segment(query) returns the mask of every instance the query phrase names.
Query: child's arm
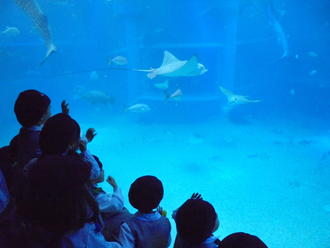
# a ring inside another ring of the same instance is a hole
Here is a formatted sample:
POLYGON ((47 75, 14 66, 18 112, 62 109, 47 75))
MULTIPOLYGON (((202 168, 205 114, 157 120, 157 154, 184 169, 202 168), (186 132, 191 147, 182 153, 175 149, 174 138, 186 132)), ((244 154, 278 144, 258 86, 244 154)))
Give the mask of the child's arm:
POLYGON ((134 235, 131 230, 127 223, 123 223, 120 228, 119 236, 117 241, 119 242, 122 247, 129 248, 135 248, 135 240, 134 235))
POLYGON ((99 205, 100 210, 101 212, 110 213, 116 213, 121 212, 124 206, 124 199, 123 195, 114 178, 110 176, 109 176, 106 181, 112 186, 114 191, 112 195, 102 193, 97 196, 96 199, 99 205))
POLYGON ((91 142, 94 138, 96 136, 96 132, 95 129, 91 128, 89 128, 86 132, 85 137, 81 139, 80 143, 80 147, 79 145, 82 154, 83 160, 90 164, 91 170, 90 175, 90 179, 93 180, 97 179, 101 173, 100 168, 96 160, 92 154, 87 150, 87 143, 91 142))

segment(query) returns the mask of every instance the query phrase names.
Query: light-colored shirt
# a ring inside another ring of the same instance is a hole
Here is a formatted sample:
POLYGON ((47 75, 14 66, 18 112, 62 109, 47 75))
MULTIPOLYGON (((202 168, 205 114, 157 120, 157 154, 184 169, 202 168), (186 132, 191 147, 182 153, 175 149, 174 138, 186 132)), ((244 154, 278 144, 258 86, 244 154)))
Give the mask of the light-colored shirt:
POLYGON ((80 230, 65 235, 63 239, 62 238, 62 243, 61 248, 73 248, 71 247, 78 248, 121 248, 120 244, 115 242, 107 242, 101 232, 96 231, 96 227, 94 223, 86 223, 83 228, 79 229, 80 230))
POLYGON ((115 214, 120 212, 123 210, 124 206, 124 198, 122 192, 120 188, 117 188, 114 192, 113 194, 109 194, 101 192, 96 196, 96 200, 99 206, 100 211, 104 213, 111 213, 115 214))
POLYGON ((91 169, 90 174, 90 179, 93 180, 97 179, 100 175, 101 171, 100 167, 97 162, 93 155, 87 150, 81 153, 81 154, 83 161, 88 162, 86 163, 90 164, 91 169))
POLYGON ((0 213, 2 213, 7 206, 9 202, 9 195, 6 182, 2 172, 0 169, 0 213))
MULTIPOLYGON (((122 247, 127 248, 134 248, 135 246, 135 239, 133 231, 132 231, 127 223, 123 223, 121 226, 118 240, 122 247)), ((157 210, 156 212, 145 214, 138 212, 132 218, 136 218, 142 221, 150 222, 160 220, 158 219, 163 218, 157 210)), ((168 244, 167 247, 169 247, 171 242, 171 239, 169 234, 168 244)))

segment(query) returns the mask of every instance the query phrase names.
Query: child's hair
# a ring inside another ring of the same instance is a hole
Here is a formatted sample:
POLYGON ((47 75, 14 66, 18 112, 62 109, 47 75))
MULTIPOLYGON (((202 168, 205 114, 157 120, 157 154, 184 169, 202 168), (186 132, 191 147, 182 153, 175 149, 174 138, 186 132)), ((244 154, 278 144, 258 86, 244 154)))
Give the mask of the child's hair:
POLYGON ((84 162, 75 156, 48 156, 39 159, 31 169, 30 178, 30 196, 26 208, 26 218, 34 224, 43 228, 48 231, 60 234, 80 229, 87 223, 93 221, 96 215, 94 206, 91 202, 86 184, 89 180, 89 168, 85 166, 84 162))
POLYGON ((80 132, 81 130, 79 124, 73 119, 69 116, 65 114, 57 114, 47 120, 42 129, 40 135, 39 144, 43 155, 53 155, 62 154, 68 151, 69 146, 74 144, 78 144, 80 137, 80 132))
POLYGON ((30 127, 39 124, 43 117, 47 112, 51 101, 48 96, 38 91, 34 90, 27 90, 20 93, 15 103, 14 110, 17 119, 20 124, 24 127, 30 127))
POLYGON ((178 210, 175 218, 177 229, 178 234, 181 239, 191 244, 198 244, 202 242, 212 235, 216 224, 217 219, 217 215, 215 210, 213 206, 208 202, 201 199, 188 199, 178 210))
POLYGON ((131 205, 139 211, 143 213, 147 213, 152 211, 153 209, 157 208, 164 195, 164 191, 162 183, 159 179, 153 176, 144 176, 135 180, 132 184, 129 190, 129 201, 131 205))
POLYGON ((241 232, 237 232, 239 233, 234 233, 230 235, 223 239, 220 243, 219 248, 267 248, 266 244, 262 241, 256 236, 241 232))

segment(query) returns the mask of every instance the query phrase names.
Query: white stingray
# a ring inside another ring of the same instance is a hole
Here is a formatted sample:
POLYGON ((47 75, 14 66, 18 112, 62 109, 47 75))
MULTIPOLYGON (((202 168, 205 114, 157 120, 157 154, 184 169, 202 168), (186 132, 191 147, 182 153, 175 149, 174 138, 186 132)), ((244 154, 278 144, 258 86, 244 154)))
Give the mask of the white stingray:
POLYGON ((164 56, 162 65, 159 68, 147 70, 138 70, 136 71, 148 72, 147 76, 151 79, 155 78, 156 76, 177 77, 189 77, 201 75, 207 72, 208 71, 205 67, 205 66, 199 63, 197 57, 195 56, 192 57, 188 60, 180 60, 178 59, 172 54, 168 51, 164 51, 164 56))
POLYGON ((262 101, 260 100, 254 100, 248 99, 248 96, 238 95, 232 92, 231 91, 220 86, 220 91, 224 94, 227 99, 227 103, 232 106, 237 105, 251 103, 258 103, 262 101))

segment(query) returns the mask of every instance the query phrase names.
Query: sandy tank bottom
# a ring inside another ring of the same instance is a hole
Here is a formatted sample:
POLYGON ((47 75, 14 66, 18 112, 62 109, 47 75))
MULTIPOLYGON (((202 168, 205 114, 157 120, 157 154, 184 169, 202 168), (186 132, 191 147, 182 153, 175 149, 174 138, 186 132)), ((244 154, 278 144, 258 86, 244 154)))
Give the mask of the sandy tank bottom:
MULTIPOLYGON (((255 121, 247 125, 236 125, 224 120, 185 125, 146 124, 123 117, 105 121, 81 122, 82 129, 86 130, 89 126, 96 128, 98 134, 95 139, 89 146, 90 150, 102 160, 106 174, 114 176, 122 189, 126 199, 126 206, 133 212, 127 198, 129 186, 139 176, 150 174, 159 177, 163 182, 165 189, 165 195, 161 204, 167 211, 170 219, 172 211, 182 204, 192 193, 199 192, 216 207, 220 221, 220 228, 215 234, 221 238, 233 232, 242 231, 259 235, 270 247, 303 248, 329 248, 330 240, 329 232, 330 228, 330 153, 330 131, 316 129, 317 123, 310 128, 305 126, 303 121, 290 122, 286 120, 255 121)), ((2 146, 18 131, 13 125, 2 139, 2 146)), ((175 225, 172 219, 172 242, 175 238, 175 225)), ((105 190, 111 192, 110 185, 102 184, 105 190)))
MULTIPOLYGON (((168 125, 135 123, 127 119, 117 119, 108 124, 92 125, 97 129, 98 135, 90 146, 91 151, 98 155, 103 161, 106 172, 116 178, 126 197, 126 205, 133 211, 127 200, 127 193, 130 185, 137 177, 149 174, 158 176, 164 183, 165 195, 161 205, 168 211, 168 216, 194 192, 198 192, 214 205, 218 213, 221 225, 216 233, 221 239, 232 232, 241 231, 253 233, 260 236, 270 247, 303 248, 330 247, 330 183, 328 179, 330 174, 330 145, 329 132, 305 127, 302 122, 274 121, 256 122, 249 125, 236 125, 223 120, 200 124, 184 125, 168 125)), ((81 123, 84 128, 90 127, 90 123, 81 123)), ((173 221, 173 241, 176 232, 173 221)), ((104 189, 111 190, 106 184, 104 189)))

